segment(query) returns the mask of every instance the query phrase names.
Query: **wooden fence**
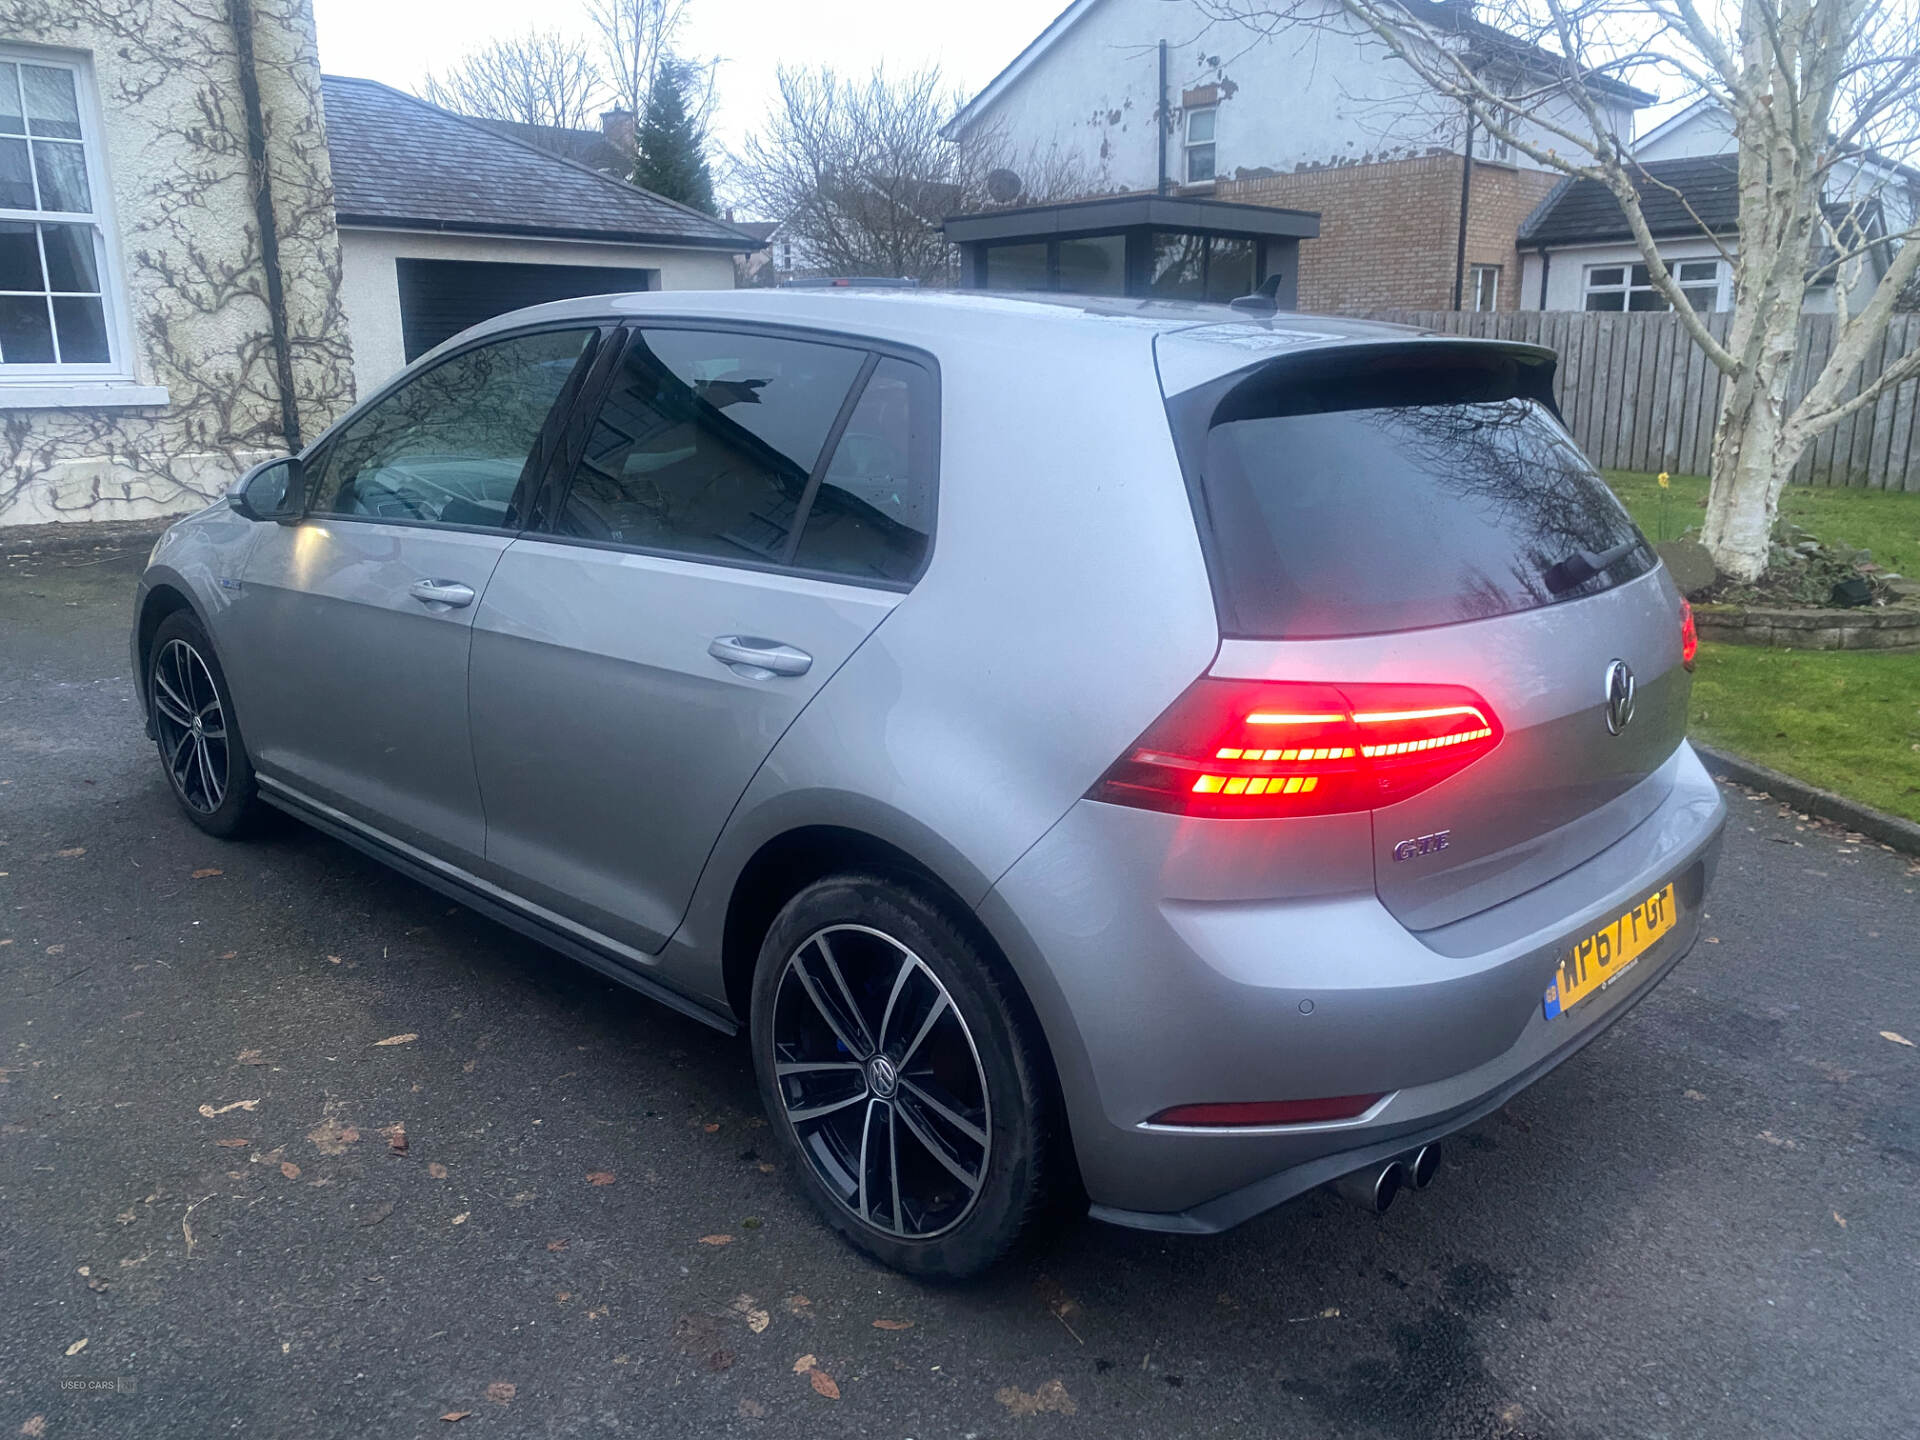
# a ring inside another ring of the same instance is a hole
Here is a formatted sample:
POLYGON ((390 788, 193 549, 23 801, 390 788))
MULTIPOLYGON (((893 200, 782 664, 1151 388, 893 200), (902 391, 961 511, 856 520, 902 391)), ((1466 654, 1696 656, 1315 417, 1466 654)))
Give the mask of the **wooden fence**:
MULTIPOLYGON (((1588 455, 1604 469, 1706 474, 1723 379, 1672 314, 1560 312, 1460 313, 1387 309, 1373 317, 1444 332, 1517 340, 1543 345, 1560 353, 1556 394, 1571 430, 1588 455)), ((1794 470, 1796 483, 1920 491, 1920 378, 1880 396, 1818 437, 1794 470)), ((1791 394, 1795 404, 1824 365, 1833 343, 1833 316, 1803 315, 1791 394)), ((1920 315, 1897 315, 1850 384, 1848 395, 1920 343, 1920 315)), ((1723 312, 1707 317, 1712 334, 1724 341, 1731 317, 1723 312)))

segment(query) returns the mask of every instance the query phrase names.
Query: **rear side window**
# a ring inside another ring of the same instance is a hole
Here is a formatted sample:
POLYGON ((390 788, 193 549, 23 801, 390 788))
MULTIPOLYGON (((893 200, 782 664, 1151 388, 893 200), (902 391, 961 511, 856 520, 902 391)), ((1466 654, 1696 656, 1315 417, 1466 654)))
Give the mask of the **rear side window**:
POLYGON ((1217 400, 1203 434, 1185 444, 1205 523, 1221 624, 1231 635, 1266 638, 1336 637, 1404 630, 1501 615, 1589 595, 1647 572, 1655 558, 1633 523, 1544 403, 1545 375, 1494 352, 1435 363, 1433 358, 1322 362, 1306 375, 1265 374, 1247 378, 1217 400))
POLYGON ((913 578, 927 550, 934 517, 930 478, 925 460, 931 437, 924 431, 929 417, 922 396, 926 372, 901 360, 889 357, 879 360, 849 418, 807 514, 794 557, 797 567, 859 578, 903 583, 913 578))
POLYGON ((781 563, 788 553, 808 481, 843 404, 867 357, 862 350, 745 333, 662 329, 634 333, 604 401, 555 527, 560 534, 718 559, 781 563))

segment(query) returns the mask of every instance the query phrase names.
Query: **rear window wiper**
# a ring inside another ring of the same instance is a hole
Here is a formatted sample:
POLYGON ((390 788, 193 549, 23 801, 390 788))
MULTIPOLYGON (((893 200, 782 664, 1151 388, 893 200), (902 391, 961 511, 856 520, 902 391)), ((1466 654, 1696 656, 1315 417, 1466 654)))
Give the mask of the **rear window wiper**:
POLYGON ((1552 594, 1562 594, 1584 584, 1636 550, 1642 542, 1635 538, 1598 553, 1583 549, 1561 559, 1545 569, 1543 573, 1544 584, 1552 594))

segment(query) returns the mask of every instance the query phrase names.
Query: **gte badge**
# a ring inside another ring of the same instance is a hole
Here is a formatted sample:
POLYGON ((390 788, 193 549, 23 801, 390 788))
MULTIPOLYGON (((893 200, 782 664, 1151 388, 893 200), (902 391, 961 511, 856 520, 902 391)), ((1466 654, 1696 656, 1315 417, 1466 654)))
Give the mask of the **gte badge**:
POLYGON ((1392 854, 1396 863, 1418 857, 1425 856, 1447 849, 1450 842, 1450 830, 1442 830, 1425 835, 1400 841, 1393 848, 1392 854))

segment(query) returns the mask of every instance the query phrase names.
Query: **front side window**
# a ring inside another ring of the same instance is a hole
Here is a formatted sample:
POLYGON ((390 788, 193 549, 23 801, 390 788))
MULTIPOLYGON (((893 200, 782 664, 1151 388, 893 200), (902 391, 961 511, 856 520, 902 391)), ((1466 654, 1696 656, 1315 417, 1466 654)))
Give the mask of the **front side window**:
POLYGON ((779 563, 786 559, 808 482, 843 403, 868 357, 858 349, 753 334, 675 329, 635 331, 612 381, 554 527, 562 535, 720 560, 779 563))
POLYGON ((1211 181, 1216 177, 1215 160, 1216 107, 1188 109, 1185 113, 1185 174, 1188 183, 1211 181))
POLYGON ((519 335, 464 351, 416 376, 354 418, 328 444, 320 475, 313 479, 313 513, 408 523, 514 528, 516 491, 551 414, 595 332, 578 329, 519 335))
MULTIPOLYGON (((1586 267, 1585 310, 1596 311, 1664 312, 1672 309, 1665 296, 1654 288, 1647 264, 1620 264, 1586 267)), ((1670 261, 1670 268, 1690 304, 1697 312, 1712 313, 1720 309, 1722 262, 1718 259, 1670 261)))
POLYGON ((121 367, 113 327, 100 167, 81 67, 72 63, 0 49, 0 383, 50 376, 111 374, 121 367))

